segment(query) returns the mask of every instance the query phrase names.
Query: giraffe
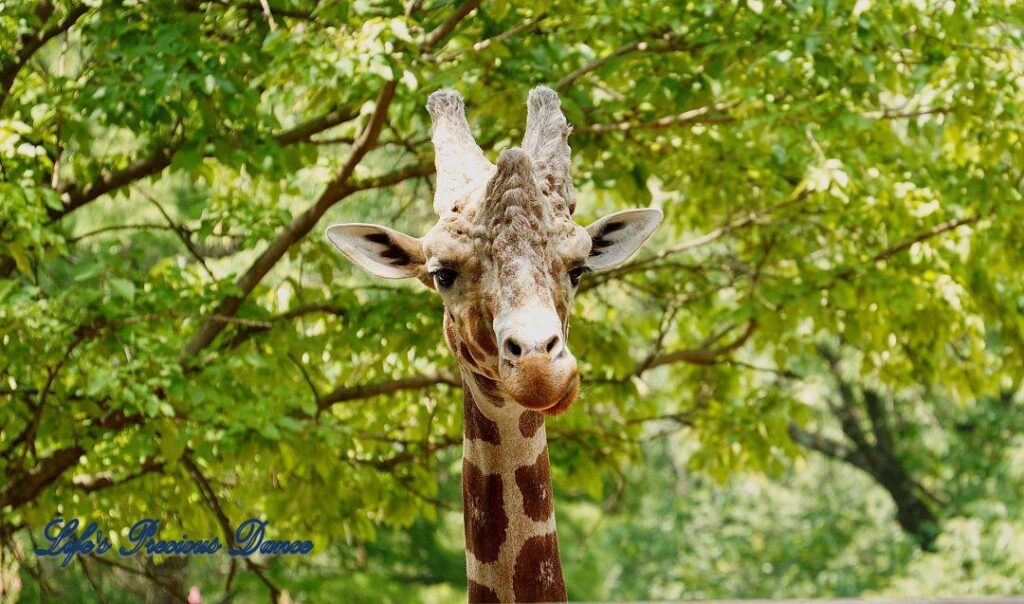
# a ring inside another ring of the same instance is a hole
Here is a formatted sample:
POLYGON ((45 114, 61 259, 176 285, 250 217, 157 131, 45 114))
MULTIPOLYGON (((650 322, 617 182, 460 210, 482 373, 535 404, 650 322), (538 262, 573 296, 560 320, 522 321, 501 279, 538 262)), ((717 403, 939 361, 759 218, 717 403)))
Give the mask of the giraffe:
POLYGON ((577 204, 570 172, 570 130, 555 91, 540 86, 529 93, 523 147, 504 150, 494 165, 487 159, 470 132, 461 95, 451 90, 439 90, 428 98, 437 175, 433 207, 439 221, 421 239, 381 226, 366 224, 336 224, 327 228, 327 237, 351 262, 382 278, 416 278, 440 294, 444 307, 443 326, 445 342, 459 363, 464 394, 463 497, 469 602, 565 601, 566 593, 559 555, 552 496, 545 418, 565 412, 577 397, 581 383, 577 363, 567 344, 569 311, 580 280, 588 271, 612 268, 627 260, 651 235, 663 217, 658 209, 634 209, 613 213, 584 228, 571 218, 577 204))

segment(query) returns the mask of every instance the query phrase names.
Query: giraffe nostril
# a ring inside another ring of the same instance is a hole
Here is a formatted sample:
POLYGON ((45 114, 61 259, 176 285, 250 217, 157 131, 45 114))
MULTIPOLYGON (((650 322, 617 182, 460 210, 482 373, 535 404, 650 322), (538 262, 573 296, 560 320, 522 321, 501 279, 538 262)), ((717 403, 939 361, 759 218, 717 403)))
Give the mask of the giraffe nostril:
POLYGON ((518 357, 522 354, 522 350, 521 346, 509 337, 506 341, 506 349, 510 355, 514 357, 518 357))
POLYGON ((546 352, 550 354, 555 348, 558 344, 560 340, 559 336, 555 335, 548 341, 545 348, 546 352))

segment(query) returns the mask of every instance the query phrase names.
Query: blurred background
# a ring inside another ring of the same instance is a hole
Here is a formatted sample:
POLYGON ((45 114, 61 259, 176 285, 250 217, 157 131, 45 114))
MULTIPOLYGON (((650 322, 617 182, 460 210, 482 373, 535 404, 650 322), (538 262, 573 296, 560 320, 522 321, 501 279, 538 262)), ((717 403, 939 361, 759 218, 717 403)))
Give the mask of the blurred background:
POLYGON ((571 412, 548 422, 562 556, 571 600, 992 595, 1024 591, 1024 280, 1024 6, 1017 2, 740 0, 732 2, 163 0, 0 0, 0 601, 181 602, 198 591, 206 602, 456 602, 465 600, 460 478, 462 393, 441 333, 441 300, 418 283, 372 280, 331 249, 321 233, 329 222, 377 222, 417 235, 431 226, 433 157, 424 102, 431 91, 450 86, 465 95, 471 127, 490 158, 522 140, 527 90, 542 83, 557 89, 570 122, 580 224, 617 209, 656 206, 667 216, 653 240, 625 267, 584 277, 569 334, 586 390, 571 412), (33 554, 46 523, 56 516, 98 522, 117 548, 140 517, 160 518, 163 538, 220 536, 251 515, 269 520, 270 537, 314 540, 311 557, 233 563, 226 555, 186 558, 81 557, 64 569, 33 554))

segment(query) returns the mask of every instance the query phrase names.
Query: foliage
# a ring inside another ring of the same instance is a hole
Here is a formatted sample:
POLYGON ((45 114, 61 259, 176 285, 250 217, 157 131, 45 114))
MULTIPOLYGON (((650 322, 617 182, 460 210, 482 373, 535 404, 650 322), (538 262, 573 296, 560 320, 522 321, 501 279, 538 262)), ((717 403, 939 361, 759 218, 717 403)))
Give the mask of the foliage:
MULTIPOLYGON (((12 552, 56 514, 104 522, 116 541, 130 520, 157 513, 169 534, 214 535, 251 514, 268 518, 275 534, 312 537, 319 551, 316 564, 273 562, 262 577, 220 566, 191 569, 207 594, 236 589, 255 599, 270 584, 297 594, 321 586, 356 598, 381 579, 380 595, 402 601, 409 584, 428 584, 421 598, 459 598, 458 447, 461 441, 460 385, 441 337, 439 300, 419 285, 371 281, 330 251, 320 232, 331 221, 381 222, 417 234, 429 226, 432 159, 424 100, 437 87, 455 87, 466 97, 474 130, 491 157, 521 140, 527 89, 541 83, 557 87, 570 120, 581 224, 614 209, 655 204, 667 218, 649 250, 621 269, 588 276, 575 307, 571 339, 588 387, 574 411, 548 423, 566 563, 573 598, 619 598, 989 593, 1021 589, 1019 503, 1022 460, 1003 446, 1020 431, 1020 373, 1024 363, 1024 188, 1022 6, 1010 0, 950 1, 531 2, 312 2, 293 0, 263 2, 38 1, 0 1, 0 474, 0 534, 12 552), (874 426, 868 392, 883 394, 886 432, 898 441, 887 453, 926 492, 941 529, 933 553, 921 552, 891 521, 900 497, 850 461, 810 442, 865 452, 845 428, 874 426)), ((88 593, 84 575, 74 569, 56 587, 88 593)), ((20 561, 30 591, 40 588, 32 560, 20 561)), ((132 577, 90 563, 99 577, 132 577)))

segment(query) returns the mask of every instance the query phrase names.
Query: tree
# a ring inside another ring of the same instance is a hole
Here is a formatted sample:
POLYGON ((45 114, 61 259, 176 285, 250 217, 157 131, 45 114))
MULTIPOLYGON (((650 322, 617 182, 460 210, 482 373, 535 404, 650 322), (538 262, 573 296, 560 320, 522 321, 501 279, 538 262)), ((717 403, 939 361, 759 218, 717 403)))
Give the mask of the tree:
POLYGON ((845 380, 839 370, 839 357, 833 352, 824 348, 823 354, 837 383, 838 400, 829 402, 828 407, 849 445, 820 434, 807 431, 794 423, 789 426, 790 436, 804 447, 856 467, 869 475, 890 494, 896 507, 896 520, 905 531, 916 540, 924 550, 934 551, 935 539, 939 531, 939 520, 933 508, 935 495, 928 491, 908 469, 904 457, 908 453, 905 449, 921 444, 909 437, 904 413, 897 411, 897 403, 886 399, 885 395, 869 387, 856 387, 845 380), (902 447, 898 450, 898 439, 902 447))
MULTIPOLYGON (((542 82, 558 88, 575 131, 571 139, 582 218, 653 202, 667 213, 656 251, 584 282, 571 333, 590 392, 574 413, 555 422, 552 461, 559 487, 600 499, 615 493, 642 454, 638 441, 653 430, 685 430, 697 445, 688 466, 721 480, 738 471, 782 472, 800 450, 790 437, 815 411, 804 392, 829 374, 816 353, 821 342, 838 342, 859 353, 851 373, 880 392, 937 391, 943 404, 970 406, 1017 383, 1024 352, 1023 289, 1013 270, 1022 262, 1021 16, 1018 3, 816 3, 804 1, 660 4, 457 2, 76 2, 44 0, 9 4, 0 16, 0 334, 5 352, 0 360, 0 532, 12 551, 56 513, 109 522, 158 509, 169 534, 222 535, 248 515, 264 515, 281 535, 315 535, 319 543, 370 543, 378 532, 435 520, 452 474, 443 461, 461 443, 458 383, 441 341, 439 300, 417 286, 380 287, 329 253, 319 231, 332 219, 383 221, 417 233, 429 222, 432 160, 423 100, 436 87, 456 86, 467 99, 472 124, 491 155, 519 141, 526 90, 542 82)), ((273 595, 283 588, 277 568, 244 568, 273 595)), ((230 594, 237 574, 232 566, 219 590, 230 594)))

